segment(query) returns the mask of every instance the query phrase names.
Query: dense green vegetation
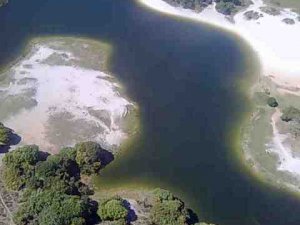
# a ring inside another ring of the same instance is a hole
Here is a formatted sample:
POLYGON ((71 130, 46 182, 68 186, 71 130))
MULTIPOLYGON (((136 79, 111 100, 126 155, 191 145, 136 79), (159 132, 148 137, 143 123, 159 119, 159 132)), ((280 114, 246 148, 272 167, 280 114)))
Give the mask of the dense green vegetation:
POLYGON ((203 10, 206 7, 214 2, 216 2, 216 9, 221 13, 227 15, 232 15, 242 8, 250 4, 250 0, 163 0, 165 1, 172 5, 194 10, 199 11, 203 10))
POLYGON ((152 224, 167 225, 183 225, 188 224, 188 221, 190 218, 189 214, 182 201, 176 197, 170 192, 166 190, 161 189, 157 189, 154 193, 156 197, 156 199, 150 213, 150 220, 152 224))
POLYGON ((290 106, 291 107, 288 107, 282 110, 282 114, 281 119, 286 122, 293 121, 295 121, 300 122, 300 110, 294 107, 290 106))
POLYGON ((267 104, 271 107, 277 107, 278 105, 278 104, 277 100, 273 97, 269 97, 267 100, 267 104))
POLYGON ((98 217, 96 213, 98 208, 96 203, 92 201, 89 197, 93 192, 89 187, 80 181, 81 173, 81 168, 86 175, 86 171, 91 174, 99 171, 99 167, 94 165, 98 159, 97 165, 101 163, 99 156, 105 151, 98 144, 90 142, 85 142, 77 145, 73 148, 63 148, 59 154, 50 156, 40 151, 37 146, 24 146, 6 154, 3 159, 3 163, 2 170, 4 182, 9 189, 23 192, 22 202, 17 212, 14 217, 15 223, 18 225, 32 224, 47 225, 57 225, 70 224, 74 225, 85 224, 90 220, 98 217), (87 169, 87 162, 91 162, 91 169, 87 169), (91 150, 92 154, 87 154, 87 150, 91 150))
MULTIPOLYGON (((123 225, 130 224, 130 214, 132 211, 129 206, 129 203, 120 197, 115 196, 96 202, 90 198, 95 193, 89 186, 82 182, 82 176, 97 174, 106 164, 112 160, 110 153, 101 148, 99 144, 92 142, 83 142, 77 144, 72 148, 70 147, 61 149, 60 153, 55 155, 50 155, 39 150, 38 146, 32 145, 23 146, 5 154, 3 161, 1 170, 4 183, 7 188, 21 193, 20 206, 13 216, 14 223, 17 225, 84 225, 100 223, 107 221, 111 224, 118 225, 123 225)), ((152 194, 152 202, 149 206, 149 214, 148 223, 154 225, 182 225, 195 224, 198 220, 193 217, 192 211, 186 208, 184 202, 175 196, 169 191, 162 189, 155 189, 152 194)))
POLYGON ((119 197, 113 197, 102 202, 98 211, 98 214, 102 220, 117 221, 124 222, 129 212, 129 210, 125 207, 124 200, 119 197))
POLYGON ((12 133, 11 129, 10 129, 6 127, 1 123, 0 124, 0 146, 7 145, 8 145, 10 141, 10 137, 12 134, 12 133))

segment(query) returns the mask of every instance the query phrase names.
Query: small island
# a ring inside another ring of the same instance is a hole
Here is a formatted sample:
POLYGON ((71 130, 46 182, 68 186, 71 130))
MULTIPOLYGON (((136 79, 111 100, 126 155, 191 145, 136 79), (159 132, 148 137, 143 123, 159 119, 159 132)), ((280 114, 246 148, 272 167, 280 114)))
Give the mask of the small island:
POLYGON ((62 147, 71 146, 81 141, 96 141, 106 148, 116 152, 121 144, 136 133, 139 121, 138 116, 138 109, 135 103, 128 99, 121 85, 114 76, 110 74, 107 66, 112 49, 108 44, 93 40, 68 37, 36 38, 27 45, 22 57, 9 67, 1 74, 0 90, 1 94, 0 98, 2 106, 0 110, 0 120, 12 129, 22 137, 21 144, 36 144, 47 151, 53 153, 58 152, 62 147))

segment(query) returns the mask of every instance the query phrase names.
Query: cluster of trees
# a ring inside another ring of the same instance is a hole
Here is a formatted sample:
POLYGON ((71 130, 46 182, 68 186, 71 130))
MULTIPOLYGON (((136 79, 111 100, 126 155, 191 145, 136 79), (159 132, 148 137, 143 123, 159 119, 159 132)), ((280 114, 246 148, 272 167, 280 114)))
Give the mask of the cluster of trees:
MULTIPOLYGON (((3 181, 7 188, 16 191, 21 191, 22 195, 19 207, 15 213, 13 218, 15 225, 83 225, 101 223, 101 221, 110 221, 109 224, 120 225, 130 224, 130 220, 132 211, 129 206, 128 202, 121 198, 116 196, 97 202, 92 200, 90 196, 94 194, 93 190, 87 185, 81 181, 82 175, 91 175, 96 174, 108 163, 113 159, 112 154, 101 148, 99 144, 92 142, 77 143, 74 147, 62 148, 59 154, 51 155, 40 151, 37 145, 28 145, 18 148, 13 151, 6 153, 3 158, 1 171, 3 181)), ((191 210, 186 209, 184 202, 177 198, 169 191, 161 189, 156 189, 153 193, 153 202, 150 207, 150 214, 148 220, 149 224, 156 225, 185 225, 189 224, 200 225, 205 225, 205 223, 195 224, 197 220, 191 210)))
POLYGON ((248 0, 163 0, 170 4, 175 6, 179 6, 188 9, 199 11, 203 10, 206 7, 214 2, 216 2, 216 10, 221 13, 227 15, 231 15, 237 12, 240 8, 249 4, 251 2, 248 0))
POLYGON ((101 205, 105 210, 98 209, 98 203, 88 197, 94 193, 90 187, 80 181, 81 175, 90 175, 98 172, 112 157, 108 152, 101 148, 99 144, 92 142, 85 142, 77 144, 74 148, 63 148, 58 155, 49 155, 41 152, 37 146, 33 145, 24 146, 8 153, 3 157, 2 176, 6 187, 12 190, 18 191, 22 190, 23 193, 20 206, 14 216, 14 220, 17 225, 59 225, 66 224, 75 225, 94 224, 92 222, 100 219, 109 220, 119 219, 121 215, 124 220, 125 208, 122 210, 116 206, 119 200, 114 199, 101 205), (104 211, 113 216, 106 216, 104 211), (100 215, 101 219, 97 213, 97 209, 100 215))
MULTIPOLYGON (((11 134, 12 136, 12 130, 6 127, 1 123, 0 124, 0 146, 4 146, 9 145, 11 134)), ((1 4, 1 0, 0 1, 0 6, 1 4)))

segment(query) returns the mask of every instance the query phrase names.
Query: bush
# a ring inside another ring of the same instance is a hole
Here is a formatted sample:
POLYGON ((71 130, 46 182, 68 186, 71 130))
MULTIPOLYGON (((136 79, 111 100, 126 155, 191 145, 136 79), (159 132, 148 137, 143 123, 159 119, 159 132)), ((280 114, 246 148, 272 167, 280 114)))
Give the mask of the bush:
POLYGON ((278 105, 278 104, 277 100, 273 97, 269 97, 267 101, 267 104, 271 107, 277 107, 278 105))
POLYGON ((288 122, 293 120, 294 121, 300 121, 300 110, 294 107, 290 106, 291 107, 288 107, 282 110, 283 115, 282 113, 281 120, 282 120, 286 122, 288 122))
POLYGON ((100 206, 98 210, 98 214, 102 220, 106 220, 115 221, 122 220, 126 219, 126 218, 128 214, 128 209, 124 206, 123 201, 122 199, 118 197, 114 197, 114 198, 109 199, 100 204, 100 206))
POLYGON ((75 196, 71 196, 53 191, 33 191, 26 201, 22 204, 17 212, 14 217, 14 220, 17 225, 33 224, 35 220, 35 224, 44 225, 55 225, 68 224, 81 225, 85 224, 85 220, 82 216, 88 208, 85 204, 79 197, 75 196))
POLYGON ((94 142, 83 142, 75 145, 76 155, 76 161, 79 166, 82 173, 85 174, 90 175, 94 173, 98 173, 101 168, 101 162, 100 155, 103 150, 100 145, 94 142))
POLYGON ((1 123, 0 124, 0 146, 3 145, 8 145, 10 141, 10 137, 12 134, 12 133, 11 129, 10 129, 6 127, 1 123))
POLYGON ((188 216, 188 214, 184 207, 184 205, 182 201, 175 199, 177 200, 169 200, 155 203, 150 213, 150 220, 153 224, 162 225, 183 225, 187 224, 188 216))
POLYGON ((159 199, 158 200, 162 202, 162 201, 167 200, 174 200, 175 198, 173 194, 169 191, 164 189, 156 188, 158 189, 155 189, 153 193, 154 193, 155 197, 159 199))
POLYGON ((28 145, 18 148, 13 151, 6 154, 3 159, 3 178, 6 186, 10 189, 14 190, 18 190, 24 187, 29 180, 31 179, 34 174, 34 169, 36 164, 39 160, 39 151, 37 146, 33 145, 28 145))

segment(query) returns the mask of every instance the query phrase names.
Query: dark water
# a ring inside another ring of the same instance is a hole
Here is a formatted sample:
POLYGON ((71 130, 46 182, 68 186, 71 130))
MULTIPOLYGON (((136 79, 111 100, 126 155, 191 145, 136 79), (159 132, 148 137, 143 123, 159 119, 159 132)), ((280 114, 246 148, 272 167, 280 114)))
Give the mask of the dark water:
POLYGON ((244 51, 251 55, 250 50, 239 48, 239 41, 233 36, 200 24, 159 14, 143 7, 134 1, 126 0, 11 0, 8 6, 0 9, 0 64, 3 65, 14 59, 21 53, 21 49, 29 38, 44 35, 79 35, 104 40, 112 44, 115 50, 111 63, 111 70, 127 88, 128 94, 140 107, 143 132, 140 139, 132 147, 126 157, 121 157, 103 172, 104 181, 112 185, 123 183, 146 183, 154 186, 158 184, 175 191, 206 220, 223 225, 300 225, 300 201, 291 195, 274 190, 251 179, 237 161, 232 149, 236 138, 227 134, 249 109, 247 100, 239 91, 239 85, 236 81, 256 72, 255 66, 250 67, 244 51))

